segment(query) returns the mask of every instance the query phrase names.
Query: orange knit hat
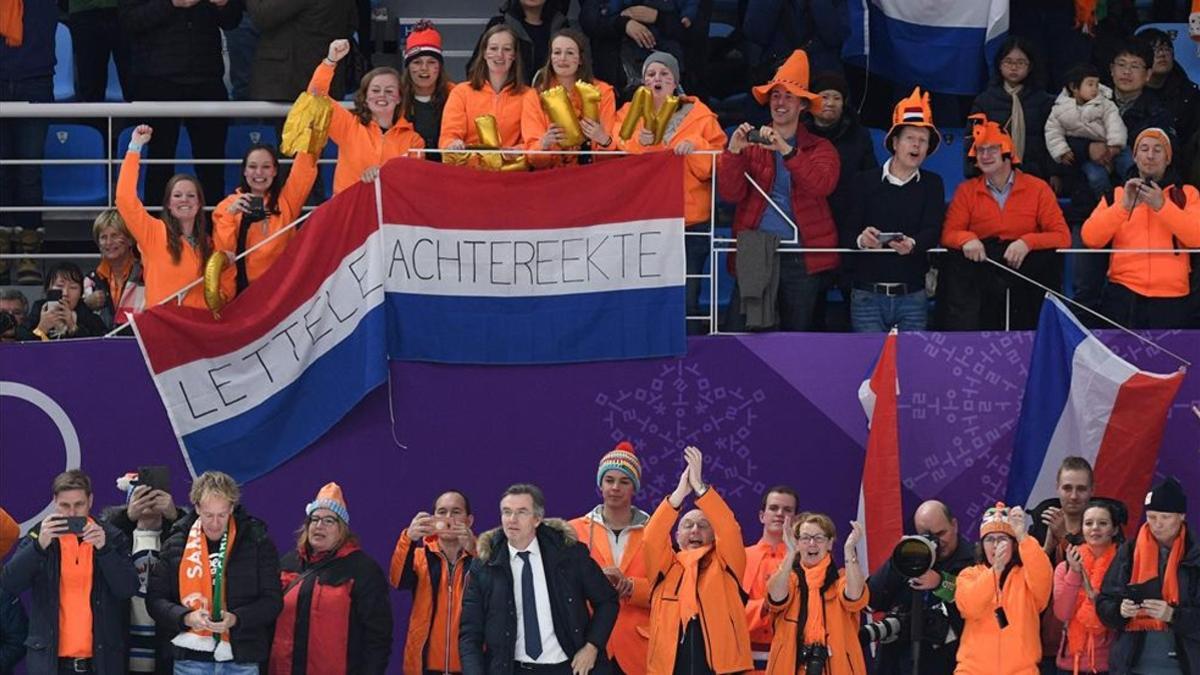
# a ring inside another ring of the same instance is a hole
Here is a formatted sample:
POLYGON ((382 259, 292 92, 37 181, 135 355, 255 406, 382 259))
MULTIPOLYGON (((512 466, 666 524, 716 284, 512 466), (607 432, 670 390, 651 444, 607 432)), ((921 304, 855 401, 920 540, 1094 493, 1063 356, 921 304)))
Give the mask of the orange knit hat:
POLYGON ((991 533, 1003 533, 1016 540, 1016 533, 1008 519, 1010 512, 1009 508, 1002 502, 997 502, 995 506, 987 510, 982 518, 980 530, 980 538, 982 539, 991 533))
POLYGON ((331 511, 349 525, 349 518, 348 509, 340 486, 335 482, 330 482, 321 488, 315 500, 306 506, 306 515, 310 516, 315 510, 323 508, 331 511))
POLYGON ((404 56, 404 62, 406 66, 417 57, 426 55, 435 57, 439 62, 443 62, 442 39, 440 34, 429 20, 421 20, 413 28, 406 40, 404 56))
POLYGON ((971 128, 973 143, 967 155, 973 159, 976 155, 976 148, 984 146, 997 145, 1001 146, 1001 152, 1010 156, 1012 164, 1019 164, 1020 160, 1014 148, 1011 136, 995 122, 989 121, 985 113, 979 113, 968 116, 968 121, 973 124, 971 128))
POLYGON ((806 52, 798 49, 793 52, 784 63, 780 66, 771 80, 765 84, 752 88, 752 94, 758 103, 767 104, 772 88, 779 87, 800 98, 808 100, 810 105, 809 110, 814 113, 820 110, 824 99, 819 95, 809 91, 810 75, 809 63, 806 52))

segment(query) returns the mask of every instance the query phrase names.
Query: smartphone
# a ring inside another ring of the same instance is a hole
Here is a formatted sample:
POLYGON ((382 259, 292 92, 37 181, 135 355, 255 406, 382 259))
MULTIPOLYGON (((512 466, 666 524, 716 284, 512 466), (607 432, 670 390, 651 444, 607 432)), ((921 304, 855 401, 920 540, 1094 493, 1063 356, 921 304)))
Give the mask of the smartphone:
POLYGON ((1155 600, 1162 599, 1162 584, 1160 576, 1145 582, 1138 584, 1131 583, 1127 585, 1127 597, 1135 603, 1140 604, 1147 600, 1153 599, 1155 600))
POLYGON ((245 217, 251 222, 257 222, 266 218, 263 197, 252 195, 249 200, 249 210, 245 217))
POLYGON ((74 534, 82 534, 84 528, 87 522, 87 517, 68 516, 63 518, 67 521, 68 532, 74 534))
POLYGON ((454 523, 450 516, 433 516, 431 525, 435 533, 440 533, 448 530, 453 527, 454 523))
POLYGON ((906 235, 901 232, 882 232, 877 235, 878 240, 881 245, 885 245, 893 241, 902 241, 906 235))
POLYGON ((771 143, 764 138, 758 129, 753 129, 747 133, 747 142, 762 145, 771 145, 771 143))
POLYGON ((169 467, 161 465, 138 467, 138 481, 139 485, 145 485, 153 489, 161 490, 169 492, 170 488, 170 478, 169 467))
POLYGON ((62 289, 49 289, 46 293, 45 298, 47 303, 52 302, 61 302, 63 295, 62 289))

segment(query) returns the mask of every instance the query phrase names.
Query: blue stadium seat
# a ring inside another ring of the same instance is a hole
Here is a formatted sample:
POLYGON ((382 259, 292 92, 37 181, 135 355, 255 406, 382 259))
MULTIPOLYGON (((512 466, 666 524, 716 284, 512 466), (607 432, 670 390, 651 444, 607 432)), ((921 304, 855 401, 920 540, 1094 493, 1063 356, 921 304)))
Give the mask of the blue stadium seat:
POLYGON ((946 201, 950 201, 959 185, 964 179, 963 171, 964 167, 964 146, 963 137, 966 129, 954 127, 939 127, 942 140, 940 145, 934 154, 930 155, 923 164, 922 168, 939 174, 943 181, 946 201))
POLYGON ((872 142, 875 156, 880 165, 887 161, 891 156, 884 144, 887 133, 886 129, 871 128, 868 128, 872 142))
MULTIPOLYGON (((43 201, 46 205, 57 206, 96 205, 107 203, 106 171, 103 164, 48 165, 43 168, 43 201)), ((67 124, 53 124, 48 127, 44 148, 44 159, 102 159, 106 157, 104 138, 98 130, 90 126, 67 124)))
POLYGON ((68 27, 62 23, 58 23, 55 36, 55 51, 56 63, 53 81, 54 100, 59 102, 70 101, 75 98, 75 75, 73 59, 72 40, 68 27))
MULTIPOLYGON (((719 267, 718 288, 718 308, 725 308, 729 305, 735 280, 734 275, 729 272, 726 266, 727 253, 716 253, 715 257, 716 263, 719 267)), ((701 282, 699 304, 704 311, 708 311, 710 294, 710 283, 709 278, 703 278, 701 282)), ((715 258, 711 257, 705 263, 704 273, 711 276, 712 266, 715 258)), ((728 236, 728 231, 722 234, 718 232, 718 236, 728 236)))
MULTIPOLYGON (((130 126, 123 129, 118 136, 115 159, 123 158, 132 136, 135 126, 130 126)), ((145 203, 145 190, 146 166, 142 166, 139 172, 137 190, 139 198, 145 203)), ((150 143, 142 148, 141 155, 144 158, 150 158, 150 143)), ((119 164, 114 167, 113 178, 115 191, 115 183, 119 176, 119 164)))
POLYGON ((124 102, 125 98, 118 74, 115 62, 111 56, 108 63, 107 84, 105 98, 106 102, 124 102))
POLYGON ((1188 31, 1188 23, 1152 23, 1141 26, 1137 29, 1138 33, 1150 28, 1154 28, 1162 31, 1171 37, 1173 42, 1175 59, 1194 83, 1200 83, 1200 47, 1190 39, 1188 31))
MULTIPOLYGON (((251 146, 260 143, 278 147, 278 140, 274 126, 242 124, 229 125, 226 137, 225 157, 240 160, 251 146)), ((240 164, 230 164, 225 166, 224 179, 227 194, 231 194, 239 186, 241 179, 241 171, 240 164)))
MULTIPOLYGON (((181 124, 178 138, 175 157, 177 160, 186 158, 189 159, 194 159, 192 148, 189 135, 185 126, 181 124)), ((175 166, 175 172, 178 174, 185 174, 196 176, 196 172, 195 165, 188 163, 181 163, 177 162, 175 166)), ((213 201, 214 205, 219 198, 213 201)))
POLYGON ((709 39, 725 38, 729 37, 735 30, 734 26, 724 23, 712 22, 709 26, 709 39))
MULTIPOLYGON (((333 180, 336 164, 319 164, 319 176, 324 189, 324 194, 326 199, 330 198, 334 195, 333 180)), ((322 151, 320 159, 337 159, 338 155, 338 149, 336 144, 331 141, 328 141, 322 151)))

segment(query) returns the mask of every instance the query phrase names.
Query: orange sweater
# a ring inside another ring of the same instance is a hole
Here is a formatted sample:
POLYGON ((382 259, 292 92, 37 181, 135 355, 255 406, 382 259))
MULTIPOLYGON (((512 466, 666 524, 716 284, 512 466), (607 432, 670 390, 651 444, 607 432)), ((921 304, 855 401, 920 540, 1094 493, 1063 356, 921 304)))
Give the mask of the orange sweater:
POLYGON ((459 651, 459 630, 463 592, 471 558, 461 551, 452 571, 445 554, 441 553, 436 536, 426 537, 420 546, 414 545, 405 528, 396 544, 390 563, 389 580, 392 586, 412 590, 413 600, 402 666, 404 675, 420 675, 427 671, 462 673, 459 651))
POLYGON ((946 213, 941 242, 946 247, 958 249, 972 239, 997 238, 1004 241, 1021 239, 1033 250, 1067 247, 1070 243, 1070 233, 1062 212, 1049 185, 1041 179, 1014 169, 1015 175, 1013 186, 1003 209, 989 191, 983 176, 965 181, 958 187, 946 213))
MULTIPOLYGON (((540 95, 530 98, 526 98, 523 104, 521 131, 527 150, 541 150, 541 140, 550 125, 550 121, 541 104, 540 95)), ((592 84, 600 90, 601 98, 599 103, 600 123, 604 130, 613 130, 616 115, 614 91, 610 84, 595 79, 592 84)), ((531 166, 538 168, 546 168, 577 164, 580 156, 570 155, 535 155, 528 155, 531 166)), ((568 91, 576 116, 582 116, 580 95, 573 86, 568 91)), ((592 150, 616 149, 615 140, 607 148, 591 147, 592 150)), ((550 149, 563 149, 554 146, 550 149)))
POLYGON ((998 591, 998 577, 989 565, 979 564, 967 568, 958 574, 955 601, 965 622, 957 657, 956 675, 1037 675, 1042 653, 1039 616, 1048 603, 1051 595, 1053 571, 1049 559, 1034 537, 1026 536, 1018 547, 1022 565, 1013 567, 1008 573, 1002 590, 998 591), (996 612, 1001 606, 1010 625, 1001 631, 996 612))
MULTIPOLYGON (((699 620, 703 632, 707 663, 717 674, 745 671, 753 667, 740 583, 745 570, 745 550, 742 543, 740 528, 733 513, 712 487, 694 502, 708 519, 715 533, 715 547, 701 560, 696 585, 699 608, 699 620)), ((684 568, 676 559, 670 540, 670 535, 679 513, 665 497, 646 527, 643 546, 648 576, 653 583, 647 675, 668 675, 673 672, 680 638, 681 623, 678 590, 683 580, 684 568)))
MULTIPOLYGON (((1182 188, 1186 206, 1181 208, 1166 194, 1162 208, 1155 212, 1145 203, 1138 203, 1131 213, 1121 207, 1124 187, 1117 187, 1111 205, 1103 198, 1082 227, 1082 239, 1089 248, 1103 248, 1111 244, 1111 248, 1150 249, 1191 248, 1200 247, 1200 194, 1194 186, 1186 185, 1182 188)), ((1185 296, 1189 293, 1190 255, 1183 253, 1116 253, 1111 256, 1108 278, 1143 296, 1172 298, 1185 296)))
MULTIPOLYGON (((165 222, 149 214, 137 195, 137 188, 140 154, 132 151, 126 153, 121 166, 115 197, 116 206, 126 225, 138 245, 143 265, 146 293, 146 308, 152 307, 190 283, 202 277, 205 262, 196 248, 184 241, 178 263, 172 260, 167 243, 167 227, 165 222)), ((188 291, 182 301, 183 306, 206 309, 203 284, 198 284, 188 291)))
MULTIPOLYGON (((861 612, 869 602, 869 592, 865 586, 861 596, 854 601, 845 597, 846 583, 845 570, 841 569, 837 582, 830 587, 823 596, 828 648, 830 653, 826 673, 830 675, 865 675, 867 671, 861 645, 858 639, 861 612)), ((768 675, 797 675, 796 654, 798 639, 804 628, 799 621, 801 605, 800 578, 794 570, 789 576, 788 598, 782 603, 767 602, 774 621, 774 636, 767 668, 768 675)))
MULTIPOLYGON (((401 116, 386 133, 373 120, 365 126, 355 114, 334 101, 329 136, 338 147, 338 157, 334 177, 334 193, 339 192, 359 181, 364 171, 371 166, 381 166, 391 159, 405 154, 411 149, 425 148, 424 141, 407 119, 401 116)), ((309 92, 315 95, 327 95, 335 70, 323 61, 315 70, 309 84, 309 92)))
MULTIPOLYGON (((486 80, 481 90, 474 89, 469 82, 459 83, 451 90, 443 110, 439 147, 444 148, 457 139, 469 146, 482 145, 474 121, 478 116, 491 115, 496 119, 501 148, 523 148, 525 144, 522 135, 522 114, 528 100, 533 99, 533 104, 539 104, 535 90, 526 86, 521 93, 515 93, 510 85, 498 94, 486 80)), ((478 166, 478 159, 473 156, 467 165, 478 166)))
MULTIPOLYGON (((315 158, 308 153, 297 153, 289 175, 278 197, 278 214, 269 215, 266 221, 251 225, 247 232, 245 249, 251 248, 297 219, 307 198, 317 174, 315 158)), ((243 216, 240 212, 230 214, 227 209, 242 193, 240 189, 219 203, 212 215, 214 250, 237 255, 237 238, 243 216)), ((270 267, 284 250, 297 231, 293 228, 250 254, 245 258, 248 281, 253 283, 270 267)), ((236 295, 236 272, 222 277, 222 292, 228 301, 236 295)))
MULTIPOLYGON (((643 127, 643 120, 639 122, 629 140, 624 142, 618 135, 622 123, 629 110, 631 104, 624 105, 617 113, 613 126, 610 130, 619 149, 635 154, 658 151, 675 147, 684 141, 691 141, 695 150, 720 150, 724 148, 727 138, 714 113, 698 99, 681 97, 681 109, 688 104, 692 105, 674 131, 664 136, 663 145, 643 147, 637 138, 643 127)), ((715 157, 707 155, 692 155, 687 158, 684 178, 685 200, 685 223, 690 226, 710 220, 712 199, 711 182, 715 157)))
POLYGON ((778 569, 787 552, 785 543, 772 544, 761 540, 754 545, 746 548, 746 568, 742 581, 742 586, 749 598, 746 604, 746 611, 752 645, 768 646, 772 643, 774 617, 767 610, 767 582, 778 569))
POLYGON ((634 583, 631 597, 621 599, 617 620, 607 644, 607 651, 611 659, 615 659, 623 672, 629 675, 644 675, 648 656, 648 629, 650 621, 650 603, 651 585, 646 573, 643 546, 645 527, 630 527, 622 533, 628 538, 619 563, 614 562, 607 529, 588 514, 570 521, 580 541, 588 546, 591 556, 601 568, 615 566, 634 583))

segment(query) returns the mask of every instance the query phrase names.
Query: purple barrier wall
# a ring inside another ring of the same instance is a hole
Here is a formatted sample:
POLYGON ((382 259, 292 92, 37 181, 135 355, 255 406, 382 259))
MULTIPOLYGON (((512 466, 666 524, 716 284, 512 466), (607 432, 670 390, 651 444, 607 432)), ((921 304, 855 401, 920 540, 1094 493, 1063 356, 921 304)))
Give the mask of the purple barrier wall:
MULTIPOLYGON (((323 483, 334 479, 344 486, 354 527, 367 549, 385 568, 398 532, 445 487, 459 487, 472 497, 479 530, 498 524, 496 495, 509 483, 533 480, 545 489, 550 515, 573 517, 596 504, 595 461, 621 438, 634 441, 645 469, 638 505, 649 511, 678 479, 680 445, 693 443, 706 451, 706 477, 722 491, 740 517, 748 542, 759 536, 756 510, 764 488, 785 481, 800 490, 802 508, 829 511, 842 530, 855 511, 867 426, 856 392, 882 345, 882 335, 776 334, 742 338, 692 338, 686 358, 535 367, 472 367, 393 362, 390 388, 376 390, 320 441, 273 472, 245 486, 247 509, 268 522, 279 545, 291 546, 305 506, 323 483)), ((145 464, 169 464, 178 500, 185 501, 188 481, 181 454, 137 347, 133 340, 0 345, 0 503, 20 521, 34 520, 49 502, 48 484, 73 455, 95 480, 98 507, 121 499, 114 485, 117 476, 145 464)), ((923 333, 900 336, 900 426, 906 514, 923 498, 940 498, 953 505, 967 534, 976 529, 980 512, 1002 495, 1032 340, 1032 333, 953 334, 923 333)), ((1187 377, 1170 416, 1156 475, 1174 474, 1187 486, 1200 486, 1200 421, 1189 409, 1200 401, 1200 379, 1187 377)), ((1103 340, 1142 368, 1168 373, 1177 366, 1172 359, 1122 334, 1105 333, 1103 340)), ((1200 364, 1200 334, 1175 331, 1151 335, 1164 346, 1200 364)), ((1200 517, 1200 492, 1193 487, 1192 518, 1200 517)), ((407 611, 406 597, 396 597, 397 616, 407 611)), ((403 633, 399 630, 394 662, 398 665, 403 633)))

